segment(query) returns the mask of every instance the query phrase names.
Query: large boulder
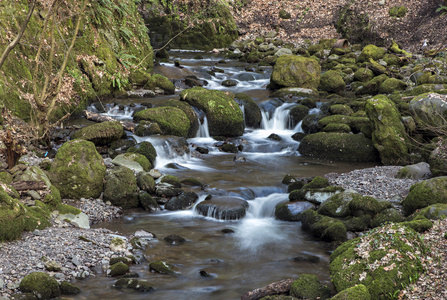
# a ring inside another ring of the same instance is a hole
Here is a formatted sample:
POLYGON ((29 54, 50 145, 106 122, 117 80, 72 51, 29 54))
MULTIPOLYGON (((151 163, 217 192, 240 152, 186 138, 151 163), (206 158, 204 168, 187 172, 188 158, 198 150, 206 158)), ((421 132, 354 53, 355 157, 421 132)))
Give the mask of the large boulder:
POLYGON ((304 137, 299 145, 298 150, 303 156, 309 156, 334 160, 365 162, 376 162, 378 159, 378 154, 371 140, 360 134, 338 133, 334 133, 318 132, 320 133, 310 134, 304 137))
POLYGON ((382 163, 386 165, 404 164, 407 161, 409 152, 408 147, 408 140, 404 126, 402 122, 400 113, 393 102, 383 95, 379 95, 367 100, 365 107, 366 112, 373 125, 372 139, 374 143, 374 147, 378 150, 382 163))
POLYGON ((409 104, 409 108, 418 126, 424 129, 424 130, 435 131, 440 128, 447 126, 447 95, 440 94, 434 93, 426 93, 417 96, 411 100, 409 104))
POLYGON ((411 186, 409 194, 406 197, 402 202, 404 214, 409 215, 416 211, 418 209, 426 207, 433 204, 440 203, 447 203, 447 176, 442 176, 422 181, 411 186))
POLYGON ((427 249, 418 233, 405 226, 397 224, 390 224, 374 229, 366 235, 347 242, 338 247, 331 255, 330 274, 336 290, 339 292, 351 287, 362 284, 367 287, 372 299, 388 299, 397 290, 410 283, 411 278, 417 278, 423 269, 422 263, 420 257, 426 253, 427 249))
POLYGON ((234 96, 230 93, 214 90, 209 90, 199 87, 193 87, 195 88, 184 90, 180 95, 181 100, 186 102, 195 107, 201 110, 205 113, 208 120, 210 136, 225 136, 230 137, 242 135, 245 127, 243 114, 238 105, 234 100, 234 96))
POLYGON ((33 272, 24 277, 20 283, 19 290, 24 293, 30 293, 36 295, 38 299, 49 299, 58 298, 61 294, 59 284, 56 279, 47 274, 43 272, 33 272))
POLYGON ((138 190, 137 181, 132 170, 122 166, 113 168, 105 177, 104 192, 104 200, 109 201, 114 205, 121 207, 125 209, 138 207, 139 203, 139 195, 138 190))
POLYGON ((50 167, 49 176, 52 182, 59 190, 62 197, 75 199, 86 198, 98 198, 103 190, 103 180, 106 173, 106 167, 102 158, 96 150, 95 145, 91 142, 83 140, 73 140, 65 143, 60 147, 50 167))
POLYGON ((199 121, 196 113, 192 107, 187 103, 186 102, 177 100, 171 99, 169 100, 163 104, 165 106, 169 106, 176 107, 180 109, 185 113, 188 118, 190 123, 190 127, 189 131, 187 135, 187 138, 195 137, 199 128, 199 121))
POLYGON ((273 89, 276 89, 284 87, 300 87, 304 88, 317 89, 320 83, 320 78, 321 68, 319 64, 316 60, 310 58, 292 55, 284 55, 278 58, 273 70, 270 80, 270 84, 273 89))
POLYGON ((200 202, 196 207, 196 210, 202 215, 222 220, 233 220, 240 219, 245 216, 248 205, 247 201, 243 200, 239 198, 231 197, 213 197, 212 199, 200 202))
POLYGON ((335 300, 355 300, 359 299, 366 300, 371 300, 371 297, 369 293, 367 288, 362 284, 360 284, 346 289, 340 292, 330 299, 335 300))
POLYGON ((432 151, 429 157, 429 161, 430 169, 434 177, 435 176, 447 176, 447 139, 443 139, 437 143, 437 147, 432 151))
POLYGON ((329 242, 344 242, 347 238, 347 230, 344 224, 340 220, 330 217, 318 214, 315 210, 309 209, 301 214, 302 229, 310 232, 314 236, 322 239, 329 242))
POLYGON ((197 201, 198 197, 198 195, 194 192, 186 192, 176 197, 171 198, 165 205, 165 209, 173 211, 178 210, 183 210, 191 208, 193 204, 197 201))
POLYGON ((300 221, 301 219, 301 214, 305 211, 309 209, 314 209, 315 205, 309 202, 305 201, 299 201, 297 202, 289 202, 278 204, 275 208, 275 218, 284 221, 300 221))
POLYGON ((357 61, 362 62, 367 62, 370 60, 368 59, 378 60, 383 58, 387 51, 385 48, 378 47, 374 45, 370 44, 371 45, 367 45, 363 48, 361 53, 357 59, 357 61))
POLYGON ((329 299, 331 295, 330 289, 328 287, 321 284, 317 276, 313 274, 301 274, 296 280, 292 282, 290 291, 290 295, 298 299, 310 299, 315 300, 319 299, 323 300, 325 299, 329 299))
POLYGON ((97 146, 107 145, 114 141, 119 140, 123 136, 124 132, 123 127, 119 121, 107 121, 105 122, 99 123, 87 126, 82 128, 78 130, 72 134, 71 139, 81 139, 93 142, 97 146))
POLYGON ((330 93, 336 93, 340 92, 344 90, 346 86, 346 84, 343 79, 343 78, 339 73, 339 72, 333 70, 329 70, 321 75, 319 89, 330 93))
POLYGON ((136 173, 146 171, 146 172, 150 170, 152 166, 148 159, 143 155, 138 153, 135 153, 129 152, 127 153, 121 154, 115 157, 112 161, 112 163, 119 166, 123 166, 130 169, 136 173))
POLYGON ((147 81, 144 86, 145 89, 154 90, 158 88, 162 90, 163 90, 164 94, 174 94, 175 92, 175 87, 174 85, 169 79, 162 75, 158 74, 153 74, 147 81))
POLYGON ((155 108, 149 108, 138 112, 133 116, 134 121, 138 122, 144 120, 154 122, 158 124, 164 135, 171 135, 183 137, 187 137, 190 129, 190 121, 188 117, 182 109, 175 107, 157 107, 155 108))
POLYGON ((245 123, 247 127, 256 128, 260 126, 262 120, 262 116, 261 111, 258 105, 251 97, 246 94, 240 93, 239 93, 235 95, 235 101, 239 104, 243 106, 244 110, 245 123))

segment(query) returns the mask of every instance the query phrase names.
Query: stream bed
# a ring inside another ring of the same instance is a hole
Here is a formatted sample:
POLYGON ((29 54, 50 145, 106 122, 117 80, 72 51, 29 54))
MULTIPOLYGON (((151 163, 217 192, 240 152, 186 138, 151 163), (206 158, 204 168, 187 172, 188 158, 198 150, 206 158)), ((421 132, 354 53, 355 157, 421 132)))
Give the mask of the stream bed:
MULTIPOLYGON (((224 58, 218 55, 201 53, 205 59, 193 59, 197 52, 171 52, 172 60, 179 60, 183 68, 176 68, 173 63, 163 63, 154 70, 172 79, 179 79, 192 74, 209 82, 205 88, 248 94, 257 102, 263 112, 262 126, 258 129, 247 128, 240 139, 244 144, 244 150, 236 154, 220 152, 215 145, 217 141, 209 137, 205 119, 195 138, 188 139, 191 148, 199 146, 209 149, 210 153, 198 156, 188 154, 179 156, 172 152, 164 136, 134 137, 137 142, 150 141, 156 148, 158 155, 155 167, 163 173, 183 178, 193 177, 207 184, 206 190, 192 189, 200 196, 199 202, 208 194, 233 196, 249 201, 247 215, 241 220, 225 221, 199 215, 194 209, 183 211, 164 211, 152 213, 137 210, 127 211, 122 219, 98 225, 128 236, 141 229, 155 234, 158 238, 151 242, 145 252, 148 262, 131 266, 131 270, 152 284, 155 290, 147 294, 126 290, 118 290, 112 287, 116 279, 101 275, 76 283, 84 292, 74 299, 238 299, 246 292, 285 278, 295 278, 304 273, 316 274, 325 284, 331 285, 328 268, 330 251, 325 243, 315 239, 303 231, 299 222, 285 222, 274 219, 275 205, 288 201, 287 187, 280 183, 286 174, 301 177, 321 176, 331 172, 344 172, 374 166, 373 164, 324 161, 301 157, 297 151, 299 143, 290 137, 301 129, 299 124, 292 124, 288 118, 288 111, 294 103, 283 103, 269 97, 268 85, 271 70, 266 68, 260 72, 246 71, 248 64, 234 62, 218 63, 224 58), (149 272, 148 263, 153 260, 162 260, 173 266, 176 275, 162 275, 149 272), (171 246, 164 242, 162 238, 175 233, 186 239, 186 244, 171 246), (319 257, 319 263, 298 262, 293 259, 301 254, 309 254, 319 257), (239 83, 233 87, 224 87, 220 84, 226 79, 233 79, 239 83), (206 71, 215 66, 225 71, 212 76, 206 71), (281 141, 274 141, 266 138, 273 133, 281 137, 281 141), (175 170, 165 166, 170 163, 176 163, 180 168, 175 170), (200 271, 205 271, 211 276, 203 277, 200 271)), ((108 114, 120 119, 132 120, 132 105, 146 102, 156 105, 173 98, 178 100, 178 95, 151 98, 115 100, 116 105, 108 105, 108 114)))

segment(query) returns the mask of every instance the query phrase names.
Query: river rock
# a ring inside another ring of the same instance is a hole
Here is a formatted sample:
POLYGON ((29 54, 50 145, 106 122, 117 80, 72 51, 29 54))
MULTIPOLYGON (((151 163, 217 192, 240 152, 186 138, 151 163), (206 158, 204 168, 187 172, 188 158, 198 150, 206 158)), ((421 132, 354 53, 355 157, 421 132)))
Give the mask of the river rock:
POLYGON ((157 202, 148 192, 141 190, 139 192, 139 200, 141 205, 144 210, 152 212, 161 210, 161 208, 157 202))
POLYGON ((194 88, 182 91, 180 95, 181 100, 186 102, 195 107, 205 112, 208 120, 210 135, 215 136, 224 136, 228 137, 239 136, 243 134, 245 128, 243 114, 238 105, 234 100, 234 96, 231 94, 215 90, 209 90, 199 87, 194 87, 194 88))
POLYGON ((243 106, 244 110, 245 123, 247 127, 253 128, 257 128, 259 127, 262 120, 262 116, 261 111, 258 105, 251 97, 246 94, 242 93, 239 93, 235 94, 235 100, 238 104, 243 106))
POLYGON ((85 213, 81 212, 80 213, 75 215, 75 214, 70 213, 66 214, 60 214, 57 218, 62 221, 67 221, 71 224, 77 227, 85 229, 89 229, 90 227, 89 218, 85 213))
POLYGON ((152 272, 161 274, 165 274, 170 275, 175 273, 167 263, 162 261, 154 261, 156 262, 151 262, 149 265, 149 270, 152 272))
POLYGON ((193 204, 197 201, 198 197, 198 195, 194 192, 186 192, 176 197, 171 198, 165 205, 165 209, 173 211, 176 210, 183 210, 191 208, 193 204))
POLYGON ((408 140, 404 125, 402 123, 400 114, 394 103, 385 96, 383 95, 379 95, 367 100, 365 107, 366 112, 373 125, 373 131, 372 138, 374 143, 374 147, 378 150, 382 163, 386 165, 404 164, 408 159, 408 140))
POLYGON ((320 133, 310 134, 304 137, 299 145, 298 150, 303 156, 309 156, 317 158, 322 158, 334 160, 368 162, 374 162, 378 160, 378 154, 371 140, 360 134, 338 133, 334 133, 318 132, 320 133))
POLYGON ((115 237, 110 243, 110 250, 114 252, 125 252, 127 248, 127 244, 126 240, 120 237, 115 237))
POLYGON ((221 220, 234 220, 239 219, 245 216, 248 205, 247 201, 243 200, 239 198, 231 197, 213 197, 212 199, 204 201, 200 203, 196 206, 196 210, 202 215, 215 218, 221 220))
POLYGON ((119 121, 108 121, 99 123, 84 127, 73 133, 71 137, 72 140, 77 139, 81 139, 93 142, 95 145, 100 146, 107 145, 114 141, 119 140, 123 136, 124 132, 123 127, 119 121))
POLYGON ((426 207, 433 204, 440 203, 447 203, 447 176, 441 176, 430 179, 422 181, 413 185, 410 189, 409 193, 402 202, 403 211, 405 215, 410 215, 418 209, 426 207))
POLYGON ((61 293, 58 282, 47 274, 42 272, 34 272, 24 277, 20 283, 19 288, 21 292, 26 293, 31 293, 37 295, 39 295, 39 299, 50 299, 58 297, 62 294, 61 293))
POLYGON ((270 80, 270 85, 274 90, 283 87, 300 87, 304 88, 317 89, 320 83, 320 78, 321 68, 318 62, 313 59, 300 56, 290 55, 284 55, 279 57, 274 67, 270 80))
POLYGON ((298 299, 319 299, 323 300, 325 299, 329 299, 331 295, 330 289, 328 287, 321 284, 317 276, 313 274, 300 274, 297 280, 293 281, 291 287, 290 291, 290 295, 298 299))
POLYGON ((77 287, 66 281, 62 281, 60 285, 61 294, 64 295, 77 295, 81 293, 81 289, 77 287))
POLYGON ((120 166, 109 171, 109 172, 105 178, 104 189, 104 201, 110 201, 113 205, 125 208, 134 208, 138 207, 139 203, 138 192, 138 188, 136 179, 132 170, 126 167, 120 166))
POLYGON ((431 173, 429 164, 425 162, 421 162, 419 163, 405 166, 398 171, 395 177, 398 178, 408 178, 418 180, 426 179, 430 177, 431 173))
POLYGON ((118 262, 112 265, 111 265, 109 270, 108 275, 113 277, 116 276, 121 276, 125 274, 129 271, 129 266, 126 264, 122 262, 118 262))
POLYGON ((140 280, 133 278, 120 278, 119 280, 115 282, 113 286, 118 289, 127 288, 135 290, 138 292, 148 292, 153 290, 153 287, 145 280, 140 280))
POLYGON ((183 137, 187 137, 190 129, 190 121, 184 111, 176 107, 157 107, 155 108, 149 108, 138 112, 134 114, 133 120, 136 122, 143 120, 154 122, 158 124, 164 135, 171 135, 183 137))
POLYGON ((366 287, 362 284, 358 284, 358 285, 348 288, 340 292, 330 299, 335 300, 355 300, 360 299, 367 300, 371 300, 371 296, 366 287))
POLYGON ((371 299, 389 299, 389 295, 392 295, 396 289, 396 285, 407 284, 409 276, 420 273, 423 268, 422 263, 420 258, 426 253, 428 248, 424 244, 420 236, 413 230, 405 226, 398 224, 390 224, 374 229, 369 234, 349 241, 341 245, 331 254, 330 262, 330 268, 331 278, 337 292, 339 292, 359 284, 365 284, 368 290, 371 295, 371 299))
POLYGON ((425 93, 415 97, 410 101, 409 106, 410 111, 414 118, 418 126, 424 129, 433 131, 433 129, 445 127, 447 124, 447 95, 445 95, 434 93, 425 93))
POLYGON ((345 90, 346 84, 343 79, 343 78, 339 73, 339 72, 333 70, 329 70, 321 75, 319 89, 330 93, 338 93, 344 90, 345 90))
POLYGON ((145 85, 144 84, 144 89, 153 90, 162 89, 164 94, 174 94, 175 92, 175 87, 173 83, 167 78, 164 76, 160 74, 153 74, 147 81, 145 85))
MULTIPOLYGON (((162 105, 165 106, 169 106, 176 107, 180 109, 185 113, 189 120, 190 124, 190 128, 187 135, 187 138, 190 138, 195 137, 199 128, 199 121, 196 113, 192 107, 187 102, 171 99, 169 100, 162 105)), ((198 85, 201 86, 203 85, 198 85)))
POLYGON ((163 239, 163 240, 170 245, 180 245, 185 243, 187 241, 184 238, 178 235, 174 234, 167 236, 163 239))
POLYGON ((430 169, 433 174, 433 176, 447 176, 447 139, 444 139, 438 142, 436 147, 430 154, 429 159, 430 169))
POLYGON ((275 218, 284 221, 300 221, 301 219, 301 213, 307 210, 308 209, 315 209, 315 205, 309 202, 303 201, 300 201, 296 202, 291 202, 280 204, 278 204, 275 208, 275 218))
POLYGON ((137 178, 137 184, 140 190, 145 191, 149 193, 154 193, 155 191, 155 181, 153 177, 147 172, 139 172, 137 175, 136 180, 137 178))
POLYGON ((103 182, 106 172, 106 167, 102 158, 97 151, 93 143, 83 140, 73 140, 65 143, 60 147, 51 165, 49 176, 52 182, 59 190, 63 198, 78 199, 83 197, 88 198, 98 198, 103 190, 103 182))

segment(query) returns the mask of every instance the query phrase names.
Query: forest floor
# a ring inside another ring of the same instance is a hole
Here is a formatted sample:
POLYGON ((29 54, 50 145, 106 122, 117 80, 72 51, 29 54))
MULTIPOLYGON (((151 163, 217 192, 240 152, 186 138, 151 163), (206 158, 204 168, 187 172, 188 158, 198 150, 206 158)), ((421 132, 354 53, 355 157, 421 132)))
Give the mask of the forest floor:
MULTIPOLYGON (((273 0, 252 0, 248 5, 234 9, 233 14, 239 29, 241 39, 251 39, 275 30, 281 39, 299 44, 308 39, 315 42, 323 38, 343 38, 336 30, 335 25, 339 17, 341 8, 353 1, 347 0, 289 0, 285 1, 273 0), (279 12, 283 9, 290 14, 290 19, 280 19, 279 12)), ((440 47, 447 47, 447 14, 442 13, 447 11, 436 12, 443 0, 430 0, 426 1, 414 0, 357 0, 351 4, 351 9, 369 18, 372 31, 379 37, 389 42, 393 40, 397 42, 404 48, 412 52, 418 52, 426 39, 430 50, 440 47), (408 10, 405 16, 401 18, 389 17, 389 9, 395 6, 405 6, 408 10)))

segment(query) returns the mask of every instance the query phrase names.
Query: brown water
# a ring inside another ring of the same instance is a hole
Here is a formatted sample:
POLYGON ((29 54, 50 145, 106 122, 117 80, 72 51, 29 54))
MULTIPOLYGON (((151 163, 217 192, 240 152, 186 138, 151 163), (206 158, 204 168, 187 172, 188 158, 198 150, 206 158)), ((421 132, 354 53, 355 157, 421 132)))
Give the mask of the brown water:
MULTIPOLYGON (((287 201, 286 187, 280 183, 285 174, 291 174, 297 177, 306 177, 322 175, 332 172, 343 172, 373 166, 372 164, 357 164, 317 160, 300 157, 296 150, 298 143, 289 138, 296 130, 276 123, 272 122, 263 130, 247 130, 242 138, 245 144, 244 151, 236 155, 245 157, 246 162, 238 163, 233 161, 235 154, 222 154, 214 147, 215 141, 210 138, 202 137, 189 140, 192 144, 205 146, 211 149, 210 154, 195 158, 189 156, 173 157, 162 147, 164 138, 143 137, 156 145, 159 156, 156 167, 164 173, 175 175, 180 178, 193 177, 207 184, 207 191, 195 190, 203 198, 206 194, 229 195, 239 197, 248 201, 250 205, 246 218, 236 221, 222 221, 197 215, 194 211, 147 213, 140 211, 129 211, 123 219, 99 225, 129 236, 140 229, 154 233, 158 239, 152 242, 144 253, 147 261, 131 267, 131 271, 139 273, 141 279, 148 280, 155 288, 153 292, 142 294, 127 290, 116 290, 112 286, 116 280, 102 275, 76 283, 84 292, 74 299, 239 299, 245 292, 285 278, 294 278, 304 273, 316 274, 322 282, 330 285, 328 266, 330 253, 326 244, 313 238, 301 230, 301 224, 275 220, 273 214, 276 204, 287 201), (161 259, 174 267, 176 275, 162 275, 149 272, 147 263, 161 259), (167 245, 162 238, 171 234, 178 234, 187 240, 186 244, 175 246, 167 245), (319 263, 296 262, 292 259, 302 252, 319 256, 319 263), (281 142, 270 141, 265 138, 274 131, 285 139, 281 142), (165 168, 165 164, 174 161, 186 168, 177 170, 165 168), (200 270, 206 270, 212 277, 201 277, 200 270), (223 233, 222 229, 232 229, 234 233, 223 233)), ((249 93, 261 106, 270 100, 265 85, 269 77, 269 70, 259 76, 258 80, 242 82, 242 86, 230 89, 219 87, 219 82, 227 77, 240 78, 243 69, 246 65, 236 62, 225 64, 225 74, 218 78, 209 78, 204 71, 217 64, 218 57, 208 56, 206 60, 197 61, 190 59, 195 53, 176 53, 187 68, 178 70, 171 65, 160 66, 157 70, 172 78, 181 78, 186 74, 194 73, 209 79, 211 88, 249 93)), ((144 101, 156 104, 177 96, 134 100, 130 99, 119 100, 124 104, 144 101)), ((280 121, 286 116, 277 114, 276 118, 280 121)))

